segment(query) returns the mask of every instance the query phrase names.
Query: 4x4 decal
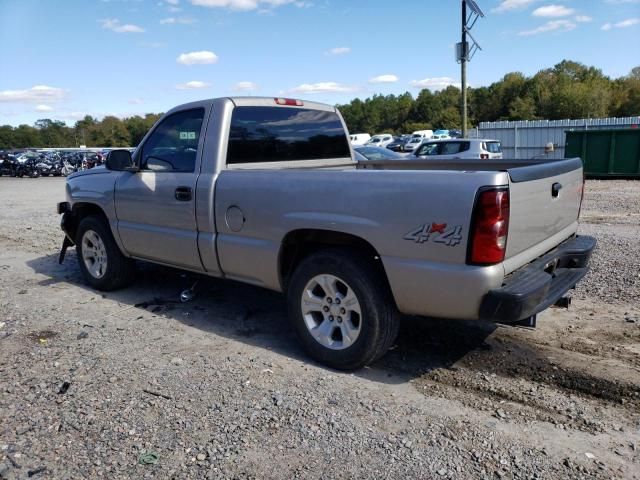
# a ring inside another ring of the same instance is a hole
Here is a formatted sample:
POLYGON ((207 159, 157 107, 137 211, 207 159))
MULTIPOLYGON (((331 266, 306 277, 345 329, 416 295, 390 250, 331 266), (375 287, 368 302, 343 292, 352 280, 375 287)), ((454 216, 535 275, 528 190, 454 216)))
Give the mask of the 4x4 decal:
POLYGON ((407 233, 402 239, 413 241, 417 243, 423 243, 429 241, 436 243, 441 243, 450 246, 456 246, 461 242, 462 238, 461 232, 462 230, 462 225, 452 226, 447 229, 447 223, 426 223, 407 233))

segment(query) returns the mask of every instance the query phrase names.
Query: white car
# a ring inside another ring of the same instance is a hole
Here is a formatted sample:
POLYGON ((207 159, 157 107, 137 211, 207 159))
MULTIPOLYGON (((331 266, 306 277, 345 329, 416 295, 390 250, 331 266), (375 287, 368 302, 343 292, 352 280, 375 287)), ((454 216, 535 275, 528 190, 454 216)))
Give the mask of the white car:
POLYGON ((500 141, 489 139, 461 139, 431 140, 425 141, 415 150, 413 155, 418 158, 441 159, 503 159, 500 141))
POLYGON ((413 136, 404 146, 403 148, 405 152, 413 152, 425 139, 421 137, 417 136, 413 136))
POLYGON ((378 135, 374 135, 369 141, 364 144, 370 146, 385 147, 395 139, 391 134, 380 134, 378 135))

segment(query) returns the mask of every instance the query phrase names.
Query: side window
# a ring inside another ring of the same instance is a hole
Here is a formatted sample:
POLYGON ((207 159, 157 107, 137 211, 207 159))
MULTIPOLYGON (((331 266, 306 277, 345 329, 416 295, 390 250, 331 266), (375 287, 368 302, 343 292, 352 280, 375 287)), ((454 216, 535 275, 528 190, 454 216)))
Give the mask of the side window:
POLYGON ((140 168, 144 170, 177 172, 194 172, 199 138, 204 117, 204 109, 200 108, 175 113, 164 119, 152 133, 142 146, 140 168))
POLYGON ((437 155, 439 154, 438 150, 440 145, 437 143, 426 143, 419 147, 419 149, 417 155, 422 156, 430 156, 437 155))
POLYGON ((470 150, 470 142, 460 142, 460 148, 459 152, 462 152, 470 150))
MULTIPOLYGON (((235 107, 232 115, 227 160, 228 164, 260 162, 276 162, 321 159, 346 158, 351 156, 346 134, 339 117, 335 112, 301 108, 250 106, 235 107)), ((372 142, 379 141, 377 137, 372 142)))
POLYGON ((441 154, 444 155, 449 155, 459 153, 461 150, 461 142, 447 142, 443 144, 443 146, 441 154))

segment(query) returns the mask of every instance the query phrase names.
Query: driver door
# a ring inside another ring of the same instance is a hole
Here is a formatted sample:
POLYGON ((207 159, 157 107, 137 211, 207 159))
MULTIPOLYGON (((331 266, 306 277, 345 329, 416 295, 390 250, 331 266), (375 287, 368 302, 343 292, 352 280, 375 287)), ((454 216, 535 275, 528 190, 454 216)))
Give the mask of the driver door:
POLYGON ((160 122, 136 152, 136 162, 141 170, 132 174, 123 174, 117 182, 115 192, 115 204, 117 219, 117 229, 124 248, 131 256, 203 272, 197 244, 198 235, 195 212, 195 193, 203 142, 201 141, 205 112, 203 107, 177 112, 168 116, 160 122))

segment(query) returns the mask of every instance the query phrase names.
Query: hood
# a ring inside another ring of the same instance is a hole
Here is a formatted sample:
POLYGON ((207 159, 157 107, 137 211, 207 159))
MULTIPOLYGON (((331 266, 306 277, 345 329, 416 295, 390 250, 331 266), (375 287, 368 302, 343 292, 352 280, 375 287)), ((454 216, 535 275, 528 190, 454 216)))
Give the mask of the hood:
POLYGON ((81 176, 101 174, 108 174, 112 171, 105 169, 107 168, 103 165, 86 170, 78 171, 68 176, 67 179, 77 178, 81 176))

